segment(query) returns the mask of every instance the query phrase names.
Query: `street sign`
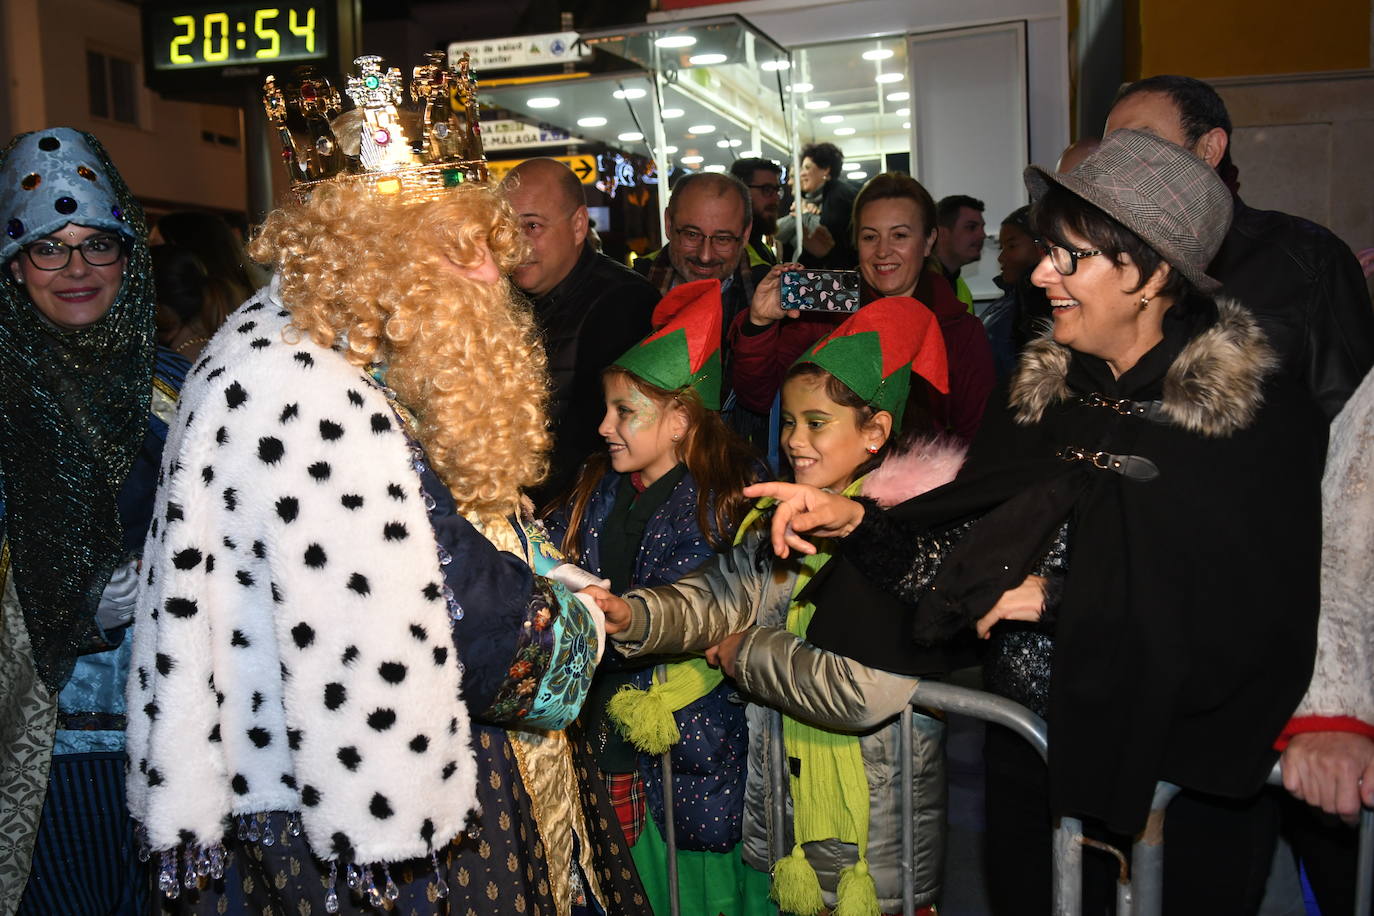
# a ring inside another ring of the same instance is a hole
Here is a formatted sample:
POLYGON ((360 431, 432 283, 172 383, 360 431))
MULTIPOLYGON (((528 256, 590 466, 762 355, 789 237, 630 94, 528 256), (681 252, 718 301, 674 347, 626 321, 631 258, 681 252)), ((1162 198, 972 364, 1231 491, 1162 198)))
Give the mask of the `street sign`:
POLYGON ((484 146, 487 150, 514 149, 553 145, 580 145, 587 142, 581 138, 573 136, 565 129, 549 124, 541 123, 536 125, 510 119, 483 121, 481 126, 484 146))
MULTIPOLYGON (((597 157, 589 155, 550 157, 567 165, 584 185, 594 185, 598 178, 597 157)), ((490 161, 487 164, 492 181, 499 182, 516 166, 526 160, 518 159, 490 161)))
POLYGON ((477 72, 525 67, 552 65, 591 58, 591 50, 581 42, 577 32, 556 33, 502 38, 472 43, 453 42, 448 47, 450 66, 456 69, 458 61, 464 53, 470 54, 472 67, 477 72))

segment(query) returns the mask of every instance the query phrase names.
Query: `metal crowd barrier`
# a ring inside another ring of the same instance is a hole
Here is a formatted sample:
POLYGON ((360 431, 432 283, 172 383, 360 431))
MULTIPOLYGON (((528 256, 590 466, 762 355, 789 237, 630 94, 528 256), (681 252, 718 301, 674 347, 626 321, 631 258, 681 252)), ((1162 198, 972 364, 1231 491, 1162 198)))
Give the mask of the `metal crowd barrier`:
MULTIPOLYGON (((1132 846, 1129 867, 1120 851, 1083 836, 1081 820, 1061 817, 1053 835, 1053 911, 1056 916, 1080 916, 1082 904, 1082 848, 1088 845, 1116 855, 1121 864, 1117 898, 1117 916, 1158 916, 1162 913, 1164 820, 1168 805, 1179 792, 1179 787, 1161 781, 1156 787, 1146 828, 1132 846)), ((912 705, 970 716, 1007 727, 1031 743, 1044 760, 1048 761, 1048 742, 1045 721, 1020 704, 986 692, 933 681, 921 681, 912 695, 912 705)), ((1369 916, 1374 898, 1374 809, 1364 808, 1360 817, 1355 916, 1369 916)), ((914 858, 913 813, 909 774, 903 773, 903 914, 914 916, 914 858)), ((912 728, 909 710, 902 715, 901 740, 903 766, 911 759, 912 728)), ((1273 785, 1282 786, 1281 770, 1277 762, 1267 781, 1273 785)))

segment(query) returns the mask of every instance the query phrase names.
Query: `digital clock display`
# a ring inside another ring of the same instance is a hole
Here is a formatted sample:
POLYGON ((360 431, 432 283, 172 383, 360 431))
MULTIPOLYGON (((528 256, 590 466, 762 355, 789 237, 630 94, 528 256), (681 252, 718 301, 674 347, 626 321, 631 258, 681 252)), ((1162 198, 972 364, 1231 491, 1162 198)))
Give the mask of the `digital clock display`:
POLYGON ((154 71, 174 71, 295 61, 313 61, 332 56, 333 5, 328 2, 282 4, 274 6, 238 4, 159 6, 145 12, 145 40, 154 71))

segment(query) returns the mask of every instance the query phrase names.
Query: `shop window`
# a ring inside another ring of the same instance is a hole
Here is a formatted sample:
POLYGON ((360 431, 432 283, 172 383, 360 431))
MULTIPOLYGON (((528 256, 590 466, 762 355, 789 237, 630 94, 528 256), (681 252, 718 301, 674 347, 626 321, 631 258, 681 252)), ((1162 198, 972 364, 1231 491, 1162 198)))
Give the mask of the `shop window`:
POLYGON ((130 60, 90 50, 86 52, 90 112, 92 116, 137 126, 139 122, 139 108, 138 101, 139 87, 136 65, 130 60))

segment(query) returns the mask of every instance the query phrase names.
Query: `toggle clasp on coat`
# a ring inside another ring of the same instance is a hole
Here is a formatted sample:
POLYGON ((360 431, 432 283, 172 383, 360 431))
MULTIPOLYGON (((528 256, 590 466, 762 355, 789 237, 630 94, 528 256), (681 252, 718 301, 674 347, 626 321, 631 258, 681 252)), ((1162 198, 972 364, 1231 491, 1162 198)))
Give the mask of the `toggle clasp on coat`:
POLYGON ((1147 483, 1157 478, 1160 472, 1154 462, 1142 456, 1110 454, 1104 451, 1091 451, 1077 446, 1067 446, 1057 451, 1056 456, 1066 461, 1088 461, 1096 468, 1117 473, 1128 479, 1147 483))

